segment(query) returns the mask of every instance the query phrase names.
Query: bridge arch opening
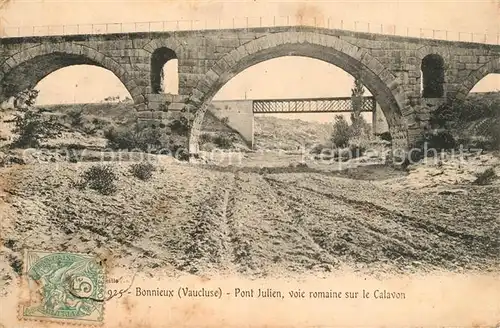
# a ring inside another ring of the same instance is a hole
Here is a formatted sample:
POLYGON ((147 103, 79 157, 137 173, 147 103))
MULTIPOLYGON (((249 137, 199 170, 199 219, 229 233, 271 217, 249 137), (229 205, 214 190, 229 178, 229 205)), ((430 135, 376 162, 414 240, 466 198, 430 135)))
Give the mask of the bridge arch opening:
MULTIPOLYGON (((337 116, 342 116, 348 124, 352 124, 352 104, 351 99, 356 78, 340 68, 322 60, 300 56, 283 56, 264 61, 247 68, 236 75, 219 89, 212 100, 202 125, 200 144, 202 151, 211 147, 211 137, 222 134, 234 136, 235 131, 241 138, 255 150, 274 148, 295 151, 299 147, 311 147, 320 143, 326 146, 330 144, 333 125, 337 116), (275 135, 271 136, 268 130, 272 126, 276 127, 275 135)), ((388 131, 385 117, 378 106, 373 103, 372 94, 364 87, 360 105, 364 131, 370 134, 381 134, 388 131)))
POLYGON ((421 67, 422 79, 421 77, 422 97, 425 98, 440 98, 444 96, 444 60, 440 55, 436 54, 429 54, 422 59, 421 67))
POLYGON ((252 45, 245 45, 229 54, 227 59, 223 58, 216 65, 199 83, 194 91, 197 110, 193 121, 189 143, 189 151, 193 154, 197 153, 199 149, 198 140, 204 115, 215 94, 233 77, 247 68, 264 61, 275 58, 286 56, 298 56, 316 59, 335 65, 351 75, 356 76, 375 98, 383 112, 390 130, 393 141, 393 148, 408 149, 408 136, 407 127, 402 115, 402 111, 406 103, 404 92, 398 84, 397 79, 378 62, 368 54, 356 54, 356 48, 333 37, 331 44, 327 40, 319 41, 323 37, 328 40, 329 36, 323 36, 319 37, 313 33, 297 34, 297 39, 306 38, 305 42, 294 42, 286 41, 294 38, 288 34, 284 35, 271 35, 252 41, 259 50, 248 53, 248 49, 252 49, 252 45))
POLYGON ((498 73, 490 73, 485 76, 476 83, 469 92, 469 94, 472 93, 496 92, 500 93, 500 69, 498 73))
POLYGON ((80 65, 73 65, 61 68, 49 74, 40 80, 34 87, 39 93, 36 103, 38 105, 88 103, 111 102, 132 102, 132 97, 123 83, 110 71, 106 69, 92 65, 82 64, 80 65))
POLYGON ((480 90, 495 91, 500 88, 500 78, 498 77, 500 74, 500 58, 495 58, 485 64, 478 69, 472 72, 460 82, 457 89, 455 93, 455 100, 464 100, 467 96, 471 90, 477 91, 480 90))
POLYGON ((178 94, 179 85, 178 72, 178 61, 176 53, 173 50, 166 47, 161 47, 154 51, 151 57, 151 84, 152 92, 157 94, 161 93, 178 94))
POLYGON ((458 101, 455 105, 456 115, 461 123, 461 131, 464 135, 466 140, 471 135, 478 137, 482 140, 480 147, 489 150, 500 151, 500 64, 498 68, 487 74, 474 84, 463 101, 458 101))
POLYGON ((15 55, 25 60, 23 61, 17 59, 18 65, 4 71, 4 77, 1 81, 0 87, 3 100, 7 99, 26 89, 32 89, 44 79, 53 73, 61 69, 79 66, 95 69, 105 72, 110 79, 115 78, 113 83, 126 88, 120 92, 127 95, 137 103, 140 92, 128 77, 125 71, 119 65, 103 55, 99 56, 95 50, 91 49, 87 49, 87 55, 83 55, 83 50, 75 46, 75 49, 68 49, 67 52, 59 51, 52 51, 42 47, 31 48, 22 53, 15 55), (101 58, 99 61, 93 58, 101 58))

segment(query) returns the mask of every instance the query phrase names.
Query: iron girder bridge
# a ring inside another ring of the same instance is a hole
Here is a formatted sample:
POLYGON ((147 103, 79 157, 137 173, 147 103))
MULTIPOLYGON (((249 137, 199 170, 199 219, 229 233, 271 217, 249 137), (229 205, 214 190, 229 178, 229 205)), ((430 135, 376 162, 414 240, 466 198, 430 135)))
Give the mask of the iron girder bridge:
MULTIPOLYGON (((351 97, 334 97, 332 98, 314 98, 292 99, 279 99, 253 100, 253 113, 321 113, 336 112, 340 113, 353 111, 351 97)), ((366 96, 361 98, 361 112, 376 112, 376 102, 374 96, 366 96)))

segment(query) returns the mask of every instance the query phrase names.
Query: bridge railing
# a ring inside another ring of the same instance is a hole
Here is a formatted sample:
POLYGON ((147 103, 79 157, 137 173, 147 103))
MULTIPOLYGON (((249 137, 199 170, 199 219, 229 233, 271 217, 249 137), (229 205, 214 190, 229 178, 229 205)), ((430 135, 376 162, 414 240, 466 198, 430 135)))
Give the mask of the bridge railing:
POLYGON ((339 20, 327 17, 274 16, 271 17, 240 17, 203 20, 184 20, 135 22, 127 23, 123 22, 94 24, 78 24, 42 26, 3 26, 0 30, 0 38, 36 36, 74 35, 83 34, 100 34, 146 32, 164 32, 217 29, 226 29, 289 26, 306 26, 331 29, 337 29, 358 32, 362 32, 440 40, 458 41, 500 45, 500 31, 477 32, 455 31, 383 24, 370 22, 339 20))

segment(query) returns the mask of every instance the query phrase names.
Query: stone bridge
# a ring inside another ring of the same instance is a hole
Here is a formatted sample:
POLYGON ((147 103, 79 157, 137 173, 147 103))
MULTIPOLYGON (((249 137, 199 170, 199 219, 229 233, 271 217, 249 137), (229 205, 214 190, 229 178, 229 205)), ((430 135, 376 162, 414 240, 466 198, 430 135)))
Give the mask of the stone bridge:
POLYGON ((295 27, 254 28, 194 31, 133 33, 0 38, 0 99, 5 99, 26 88, 32 88, 45 76, 63 67, 82 64, 94 65, 110 70, 119 78, 134 100, 140 121, 147 123, 157 122, 162 128, 185 108, 194 111, 189 145, 191 153, 198 152, 198 140, 204 115, 213 97, 224 84, 241 71, 260 62, 282 56, 301 56, 319 59, 337 66, 353 76, 359 78, 375 98, 385 115, 396 147, 406 149, 414 143, 428 120, 431 112, 443 102, 464 98, 477 82, 490 73, 500 73, 500 46, 476 43, 434 40, 299 26, 295 27), (178 59, 178 95, 163 94, 161 89, 163 65, 173 59, 178 59))

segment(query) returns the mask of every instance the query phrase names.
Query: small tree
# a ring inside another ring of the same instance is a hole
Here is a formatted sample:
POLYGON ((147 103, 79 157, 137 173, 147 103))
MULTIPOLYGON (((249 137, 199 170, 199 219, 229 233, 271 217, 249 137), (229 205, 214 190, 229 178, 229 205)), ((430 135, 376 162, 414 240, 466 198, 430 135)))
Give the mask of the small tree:
POLYGON ((76 109, 68 112, 68 116, 70 119, 70 124, 75 127, 79 127, 82 126, 84 117, 83 114, 83 110, 81 109, 76 109))
POLYGON ((13 133, 18 134, 13 144, 14 146, 23 147, 38 147, 41 141, 57 133, 58 131, 58 126, 54 119, 48 119, 42 115, 41 111, 33 108, 35 102, 38 95, 38 90, 25 90, 16 95, 14 103, 16 111, 13 120, 14 124, 13 133))
POLYGON ((39 91, 34 89, 25 89, 17 94, 15 97, 14 103, 14 107, 17 109, 26 109, 32 107, 35 103, 39 93, 39 91))
POLYGON ((332 143, 337 147, 346 147, 348 144, 350 137, 350 128, 348 123, 344 116, 340 115, 336 115, 335 118, 334 125, 333 123, 334 130, 332 134, 331 139, 332 143))
POLYGON ((351 120, 352 124, 351 129, 351 136, 356 137, 361 136, 364 132, 366 124, 364 119, 361 114, 362 112, 362 107, 363 97, 365 90, 363 85, 360 80, 356 78, 353 88, 351 90, 351 97, 352 107, 351 120))

